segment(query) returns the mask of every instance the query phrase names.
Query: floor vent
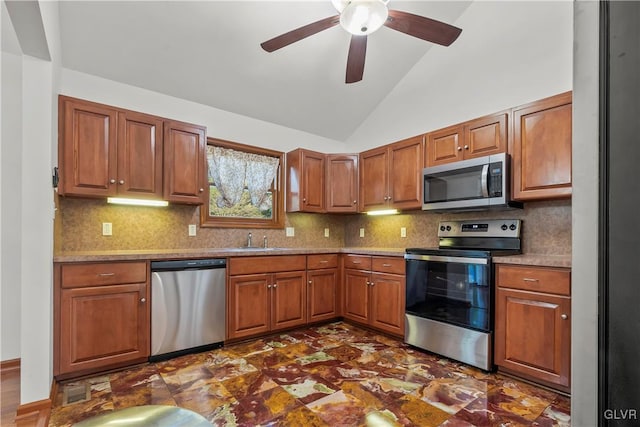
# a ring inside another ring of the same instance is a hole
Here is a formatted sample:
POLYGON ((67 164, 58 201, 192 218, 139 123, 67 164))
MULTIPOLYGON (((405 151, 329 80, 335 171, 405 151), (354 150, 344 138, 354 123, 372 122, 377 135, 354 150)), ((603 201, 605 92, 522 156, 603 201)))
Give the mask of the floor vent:
POLYGON ((91 399, 91 393, 90 384, 87 382, 80 383, 76 383, 68 384, 63 386, 63 405, 67 405, 79 402, 87 401, 91 399))

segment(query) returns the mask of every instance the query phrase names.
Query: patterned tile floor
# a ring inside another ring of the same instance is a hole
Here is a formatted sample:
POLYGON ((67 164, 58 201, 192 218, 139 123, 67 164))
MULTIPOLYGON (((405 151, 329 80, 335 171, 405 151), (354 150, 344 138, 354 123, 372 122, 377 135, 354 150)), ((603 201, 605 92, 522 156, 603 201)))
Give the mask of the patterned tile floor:
POLYGON ((62 391, 56 396, 49 426, 66 426, 98 414, 131 406, 150 404, 176 405, 200 413, 217 426, 430 426, 456 427, 483 426, 570 426, 570 403, 567 397, 497 374, 491 374, 411 348, 399 341, 341 322, 299 330, 276 336, 228 346, 217 350, 196 354, 83 380, 91 384, 91 400, 62 406, 62 391))

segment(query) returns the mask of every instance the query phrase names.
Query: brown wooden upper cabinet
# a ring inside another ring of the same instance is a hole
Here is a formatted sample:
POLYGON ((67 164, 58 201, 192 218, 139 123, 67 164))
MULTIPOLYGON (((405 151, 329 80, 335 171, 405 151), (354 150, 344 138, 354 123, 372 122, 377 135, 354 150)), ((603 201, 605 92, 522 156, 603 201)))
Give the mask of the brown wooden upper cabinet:
POLYGON ((325 208, 325 171, 326 154, 304 149, 297 149, 287 153, 286 158, 287 176, 286 174, 287 194, 287 212, 324 212, 325 208))
POLYGON ((164 199, 173 202, 191 204, 204 204, 205 188, 208 191, 206 161, 206 131, 205 127, 174 121, 166 121, 165 125, 164 174, 164 199))
POLYGON ((287 170, 287 212, 324 212, 341 213, 357 212, 357 182, 358 154, 326 154, 304 149, 296 149, 286 154, 287 170))
POLYGON ((326 211, 333 213, 346 213, 350 212, 354 213, 358 211, 358 154, 327 154, 326 195, 326 211))
POLYGON ((359 209, 364 212, 372 210, 389 208, 404 209, 414 209, 422 207, 421 192, 421 175, 423 163, 423 136, 419 135, 408 139, 360 153, 359 209))
POLYGON ((507 146, 508 113, 503 112, 486 116, 428 133, 426 137, 425 166, 432 166, 504 152, 507 146))
POLYGON ((126 197, 160 199, 164 196, 166 200, 185 203, 201 203, 205 185, 205 127, 169 121, 163 118, 60 95, 59 100, 59 157, 60 179, 58 190, 60 195, 95 197, 121 196, 126 197), (178 192, 193 193, 188 197, 174 197, 178 192), (196 186, 195 182, 188 183, 194 173, 199 173, 196 186), (194 138, 200 140, 194 144, 194 138))
POLYGON ((513 109, 514 125, 513 146, 511 152, 512 159, 513 199, 522 201, 571 197, 572 188, 572 167, 571 163, 572 143, 572 92, 567 92, 518 107, 513 109))

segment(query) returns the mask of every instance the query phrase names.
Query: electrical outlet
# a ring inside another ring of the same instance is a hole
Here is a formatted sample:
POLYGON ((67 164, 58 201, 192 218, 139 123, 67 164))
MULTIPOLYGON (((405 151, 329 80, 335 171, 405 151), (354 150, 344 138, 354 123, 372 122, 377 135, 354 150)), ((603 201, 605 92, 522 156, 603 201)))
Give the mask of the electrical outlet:
POLYGON ((289 237, 294 237, 295 234, 294 227, 286 227, 286 236, 289 237))
POLYGON ((196 225, 194 224, 189 224, 188 227, 188 236, 196 236, 197 232, 196 225))
POLYGON ((105 236, 111 236, 112 234, 112 223, 108 223, 104 222, 106 223, 102 223, 102 235, 105 236))
POLYGON ((364 228, 360 228, 359 231, 359 237, 363 238, 364 236, 365 238, 365 230, 364 228))
POLYGON ((400 230, 400 237, 405 238, 407 237, 407 231, 406 227, 401 227, 400 230))
POLYGON ((325 238, 329 238, 330 234, 330 232, 329 228, 325 228, 324 231, 324 236, 325 238))

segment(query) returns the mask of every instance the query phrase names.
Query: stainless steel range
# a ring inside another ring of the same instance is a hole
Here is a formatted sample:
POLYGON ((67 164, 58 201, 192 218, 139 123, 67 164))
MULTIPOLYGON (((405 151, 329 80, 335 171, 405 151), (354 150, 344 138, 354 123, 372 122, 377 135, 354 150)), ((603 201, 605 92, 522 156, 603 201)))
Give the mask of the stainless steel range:
POLYGON ((438 228, 439 247, 434 249, 412 248, 406 250, 406 292, 405 343, 487 370, 493 369, 494 277, 493 256, 521 253, 521 220, 442 221, 438 228))

